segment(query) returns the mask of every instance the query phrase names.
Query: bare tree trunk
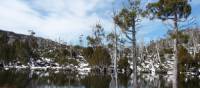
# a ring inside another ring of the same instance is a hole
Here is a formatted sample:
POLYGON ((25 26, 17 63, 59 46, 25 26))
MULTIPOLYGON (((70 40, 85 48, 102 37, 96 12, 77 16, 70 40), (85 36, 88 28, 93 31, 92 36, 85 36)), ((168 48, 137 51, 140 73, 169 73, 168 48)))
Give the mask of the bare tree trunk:
POLYGON ((117 33, 116 24, 114 24, 114 28, 115 40, 115 49, 114 62, 114 69, 116 75, 117 73, 117 33))
POLYGON ((197 46, 198 44, 195 38, 197 37, 194 35, 194 32, 192 32, 192 36, 193 46, 193 59, 195 57, 198 50, 197 51, 197 46))
POLYGON ((173 84, 173 88, 178 88, 178 81, 177 83, 178 79, 178 70, 179 72, 178 67, 178 28, 177 19, 177 15, 175 15, 174 26, 175 28, 174 29, 176 36, 176 37, 174 41, 174 49, 175 53, 174 58, 175 59, 174 62, 174 77, 173 84))
MULTIPOLYGON (((118 46, 117 42, 118 42, 117 38, 118 40, 117 35, 117 26, 114 22, 114 37, 115 35, 114 39, 114 43, 113 41, 114 45, 114 61, 113 59, 114 63, 114 73, 116 81, 117 84, 117 72, 118 74, 117 69, 117 61, 118 53, 117 52, 118 46)), ((115 18, 116 14, 116 13, 113 9, 113 14, 115 18)), ((119 54, 120 54, 120 53, 119 52, 119 54)))
POLYGON ((141 63, 144 59, 144 54, 143 56, 144 52, 143 54, 144 50, 144 44, 142 39, 141 45, 139 50, 140 58, 141 63))
POLYGON ((178 75, 178 62, 177 58, 178 60, 177 51, 177 39, 175 39, 174 42, 174 52, 175 50, 174 57, 174 75, 173 84, 173 88, 179 88, 177 87, 178 75))
POLYGON ((159 43, 157 43, 156 45, 157 57, 158 60, 160 64, 161 61, 160 58, 159 48, 159 44, 158 46, 159 43))
POLYGON ((133 82, 134 88, 137 88, 137 62, 136 49, 136 39, 135 34, 136 36, 135 23, 135 19, 134 17, 132 28, 132 52, 133 66, 133 82))

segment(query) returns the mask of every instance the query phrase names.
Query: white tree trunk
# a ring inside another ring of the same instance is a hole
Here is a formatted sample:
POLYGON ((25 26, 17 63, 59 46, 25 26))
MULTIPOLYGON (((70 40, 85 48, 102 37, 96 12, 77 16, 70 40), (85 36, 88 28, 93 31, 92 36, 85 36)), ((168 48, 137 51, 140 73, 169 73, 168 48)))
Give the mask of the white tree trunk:
POLYGON ((159 50, 159 45, 158 44, 160 43, 156 44, 157 57, 157 58, 159 62, 160 63, 161 63, 159 50))
POLYGON ((178 67, 178 58, 177 54, 178 56, 177 44, 177 40, 175 38, 174 43, 174 52, 175 50, 174 57, 174 68, 173 81, 173 88, 178 88, 177 82, 178 80, 178 73, 177 75, 178 71, 177 72, 178 68, 177 65, 178 67))
MULTIPOLYGON (((117 73, 117 37, 115 38, 115 42, 114 55, 114 71, 116 75, 117 73)), ((115 30, 115 36, 117 36, 116 31, 116 27, 115 30)))
POLYGON ((111 74, 111 81, 109 87, 110 88, 118 88, 118 79, 117 74, 113 74, 115 75, 111 74))
POLYGON ((193 57, 195 57, 197 52, 197 46, 198 44, 196 38, 195 37, 197 36, 194 36, 194 31, 192 34, 193 46, 193 57))

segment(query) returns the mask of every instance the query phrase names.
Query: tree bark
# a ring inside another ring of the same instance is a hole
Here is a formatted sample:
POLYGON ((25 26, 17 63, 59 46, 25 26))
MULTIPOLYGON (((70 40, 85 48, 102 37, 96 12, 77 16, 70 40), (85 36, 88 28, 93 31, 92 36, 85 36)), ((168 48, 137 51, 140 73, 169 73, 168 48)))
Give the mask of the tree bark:
POLYGON ((177 19, 177 15, 175 12, 174 26, 174 30, 176 38, 175 37, 174 44, 174 49, 175 53, 174 58, 175 59, 174 62, 174 77, 173 84, 173 88, 178 88, 178 81, 177 83, 178 79, 178 71, 179 73, 178 66, 178 26, 177 19))
POLYGON ((132 53, 133 67, 133 80, 134 84, 133 82, 135 88, 137 88, 137 62, 136 49, 136 39, 135 34, 136 36, 135 23, 135 18, 133 18, 132 31, 132 53))
POLYGON ((114 61, 114 71, 117 76, 117 34, 116 25, 114 25, 114 29, 115 39, 115 46, 114 50, 115 48, 114 52, 115 50, 114 61))
POLYGON ((161 63, 160 55, 159 50, 159 44, 158 46, 159 43, 156 44, 157 57, 159 63, 161 63))

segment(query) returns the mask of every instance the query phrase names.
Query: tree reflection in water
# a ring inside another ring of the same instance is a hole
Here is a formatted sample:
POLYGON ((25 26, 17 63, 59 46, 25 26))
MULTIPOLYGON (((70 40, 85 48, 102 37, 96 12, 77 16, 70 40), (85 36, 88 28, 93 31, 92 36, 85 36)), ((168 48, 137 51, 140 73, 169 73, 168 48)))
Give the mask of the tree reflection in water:
POLYGON ((108 87, 113 88, 118 88, 118 74, 116 73, 115 73, 111 74, 112 81, 111 79, 110 86, 108 87))
MULTIPOLYGON (((6 71, 4 70, 0 70, 0 88, 46 88, 44 87, 53 88, 61 87, 66 88, 131 88, 136 87, 131 83, 133 83, 131 75, 126 74, 115 74, 111 75, 107 74, 95 74, 91 73, 87 75, 80 75, 76 73, 71 73, 64 71, 41 71, 21 70, 10 70, 6 71)), ((140 88, 172 88, 173 86, 172 82, 173 78, 171 75, 162 75, 156 74, 158 75, 153 76, 149 74, 138 74, 137 79, 138 77, 137 83, 138 83, 137 87, 140 88)), ((181 75, 178 80, 178 86, 181 88, 200 88, 200 79, 196 76, 186 77, 183 75, 181 75)))

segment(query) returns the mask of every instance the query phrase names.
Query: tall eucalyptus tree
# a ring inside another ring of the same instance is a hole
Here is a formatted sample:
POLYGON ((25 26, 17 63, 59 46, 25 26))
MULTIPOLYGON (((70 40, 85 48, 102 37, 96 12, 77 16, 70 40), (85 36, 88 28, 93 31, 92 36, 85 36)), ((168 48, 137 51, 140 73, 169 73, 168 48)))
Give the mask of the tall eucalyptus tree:
MULTIPOLYGON (((191 13, 192 8, 191 7, 189 3, 188 4, 189 0, 159 0, 158 2, 150 3, 149 3, 147 7, 149 12, 152 13, 149 15, 153 18, 157 18, 163 20, 161 21, 165 21, 169 20, 173 22, 174 35, 175 35, 174 43, 175 59, 175 63, 174 68, 175 68, 174 72, 175 72, 174 74, 176 78, 175 77, 175 81, 177 81, 178 71, 178 55, 177 57, 178 51, 178 47, 179 41, 178 41, 179 39, 178 34, 179 26, 179 22, 183 22, 184 21, 188 18, 191 13)), ((176 82, 176 86, 177 88, 177 84, 176 82)))
MULTIPOLYGON (((132 45, 132 55, 133 67, 133 71, 134 75, 133 82, 135 84, 137 84, 137 64, 136 47, 136 29, 138 25, 141 21, 140 16, 141 18, 142 12, 142 10, 140 4, 141 6, 140 2, 142 1, 138 0, 128 0, 128 7, 124 7, 114 18, 115 24, 117 24, 120 28, 127 38, 127 39, 131 41, 132 45)), ((136 87, 137 87, 137 85, 133 85, 136 87)))

